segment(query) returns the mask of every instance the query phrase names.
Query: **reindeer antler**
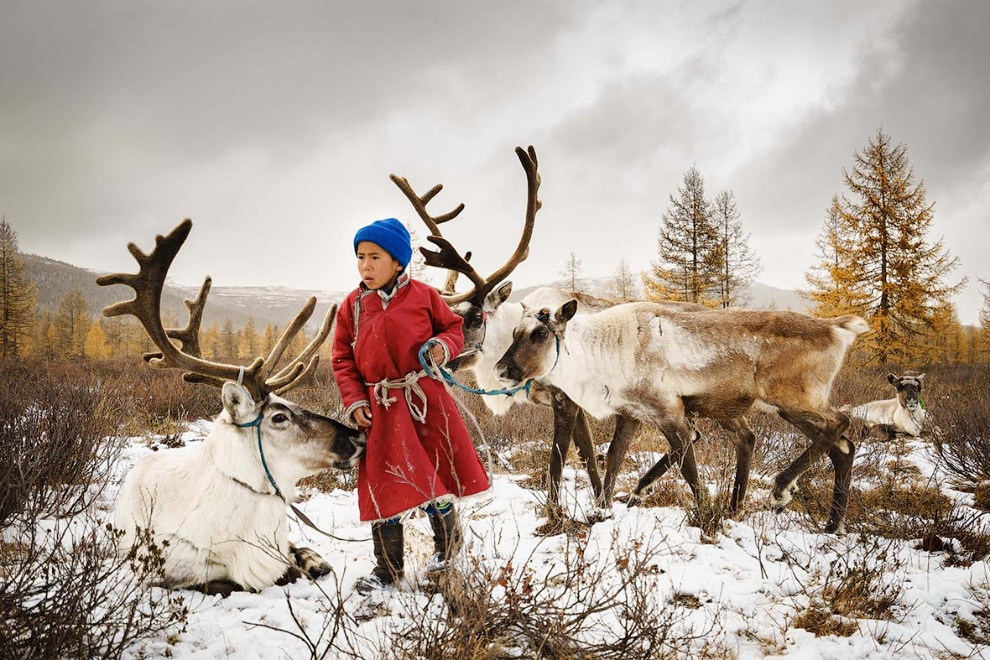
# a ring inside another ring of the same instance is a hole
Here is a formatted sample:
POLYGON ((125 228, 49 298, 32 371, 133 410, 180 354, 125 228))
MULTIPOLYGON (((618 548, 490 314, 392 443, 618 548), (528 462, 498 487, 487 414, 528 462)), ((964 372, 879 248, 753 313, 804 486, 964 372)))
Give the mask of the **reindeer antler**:
POLYGON ((192 221, 186 218, 167 236, 156 236, 156 246, 150 255, 146 255, 133 243, 128 243, 128 249, 139 264, 139 272, 135 274, 118 273, 102 276, 95 281, 101 286, 124 284, 134 289, 135 298, 105 307, 102 313, 107 317, 131 315, 138 319, 160 353, 149 353, 144 356, 151 366, 158 368, 177 368, 187 370, 183 378, 188 382, 197 382, 218 386, 229 380, 236 380, 243 369, 243 383, 253 396, 260 399, 271 392, 281 394, 301 384, 314 373, 319 360, 315 353, 328 336, 336 309, 336 304, 329 309, 319 332, 305 349, 284 368, 273 376, 272 372, 287 346, 313 313, 317 299, 312 297, 280 337, 268 358, 256 357, 248 367, 203 360, 199 342, 199 332, 203 311, 212 281, 207 276, 196 300, 185 301, 189 314, 189 321, 184 329, 164 329, 161 320, 161 295, 168 270, 191 230, 192 221), (170 339, 181 341, 181 349, 175 346, 170 339), (263 376, 262 371, 266 364, 270 366, 263 376))
POLYGON ((522 235, 514 253, 504 265, 487 278, 482 277, 468 262, 471 252, 461 257, 454 247, 443 237, 438 225, 456 217, 464 208, 463 204, 442 216, 434 218, 426 211, 426 204, 442 190, 442 184, 437 184, 421 197, 414 192, 406 179, 393 174, 389 176, 406 196, 429 229, 431 234, 427 239, 439 247, 439 251, 433 251, 420 248, 427 265, 447 269, 451 272, 445 290, 452 292, 443 296, 445 301, 451 305, 471 299, 480 306, 489 292, 509 276, 516 266, 527 258, 536 214, 543 205, 537 196, 541 181, 535 149, 531 145, 527 151, 518 146, 515 151, 526 173, 528 185, 526 219, 522 235), (453 283, 458 273, 464 273, 471 281, 474 287, 465 293, 453 294, 453 283))

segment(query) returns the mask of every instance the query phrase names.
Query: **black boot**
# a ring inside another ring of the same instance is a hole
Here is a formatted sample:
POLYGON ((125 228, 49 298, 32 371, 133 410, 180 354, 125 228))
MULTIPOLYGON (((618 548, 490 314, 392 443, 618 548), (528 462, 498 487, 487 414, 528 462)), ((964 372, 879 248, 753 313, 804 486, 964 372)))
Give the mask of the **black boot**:
POLYGON ((452 504, 449 509, 442 513, 430 513, 429 517, 434 535, 435 551, 427 566, 427 574, 439 574, 447 571, 451 562, 459 550, 462 543, 462 533, 457 514, 452 504))
POLYGON ((390 524, 382 523, 372 523, 372 538, 377 564, 370 575, 358 579, 355 586, 358 592, 365 595, 383 587, 392 586, 403 578, 404 562, 403 527, 401 523, 390 524))

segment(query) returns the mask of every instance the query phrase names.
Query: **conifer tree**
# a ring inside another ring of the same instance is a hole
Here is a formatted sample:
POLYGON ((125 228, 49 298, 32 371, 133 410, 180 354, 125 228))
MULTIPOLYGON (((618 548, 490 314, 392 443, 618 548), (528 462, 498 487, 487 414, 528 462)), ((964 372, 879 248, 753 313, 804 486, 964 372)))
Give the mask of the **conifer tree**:
POLYGON ((572 292, 578 292, 582 289, 583 285, 580 275, 583 271, 581 259, 577 259, 575 252, 572 251, 565 262, 564 268, 559 272, 563 279, 563 286, 572 292))
POLYGON ((647 297, 655 300, 669 299, 714 305, 718 304, 719 277, 722 260, 719 232, 713 218, 710 202, 705 197, 703 176, 693 166, 685 173, 683 187, 678 187, 678 196, 670 195, 670 206, 662 214, 658 242, 658 256, 643 278, 647 297))
POLYGON ((266 355, 268 355, 274 347, 277 339, 277 328, 269 321, 264 327, 261 340, 261 352, 266 355))
POLYGON ((980 362, 990 362, 990 281, 980 279, 980 283, 982 288, 983 303, 979 313, 979 322, 981 327, 978 345, 979 359, 980 362))
POLYGON ((102 359, 107 357, 109 353, 106 341, 105 333, 100 322, 92 322, 86 335, 84 349, 85 357, 92 359, 102 359))
POLYGON ((24 266, 18 255, 17 235, 4 216, 0 216, 0 357, 15 356, 24 352, 25 345, 31 335, 36 297, 36 287, 24 271, 24 266))
POLYGON ((250 316, 246 322, 240 333, 240 346, 239 355, 242 357, 254 358, 260 354, 259 339, 254 318, 250 316))
POLYGON ((218 343, 219 358, 226 360, 232 360, 236 358, 238 354, 238 340, 231 321, 228 317, 224 322, 219 334, 218 343))
POLYGON ((861 153, 855 153, 853 171, 843 171, 843 179, 849 193, 834 200, 822 239, 828 250, 822 263, 807 278, 813 289, 808 293, 819 313, 831 314, 852 311, 867 316, 873 331, 864 338, 872 357, 882 364, 892 362, 907 363, 922 356, 924 343, 923 336, 932 334, 946 317, 946 308, 963 281, 951 284, 945 281, 959 260, 950 257, 941 240, 930 242, 927 237, 933 218, 934 204, 927 201, 924 183, 915 181, 904 144, 894 145, 890 137, 879 129, 861 153))
POLYGON ((723 191, 717 195, 712 206, 713 218, 719 232, 721 261, 718 279, 719 297, 723 309, 743 302, 744 288, 752 282, 761 270, 760 260, 752 251, 749 245, 750 235, 745 233, 740 218, 733 191, 723 191))
POLYGON ((88 304, 81 290, 72 288, 61 300, 53 325, 57 336, 56 355, 70 359, 84 358, 86 337, 90 324, 88 304))
POLYGON ((610 293, 620 300, 624 301, 633 299, 637 296, 636 285, 636 280, 634 275, 625 259, 621 259, 610 283, 610 293))

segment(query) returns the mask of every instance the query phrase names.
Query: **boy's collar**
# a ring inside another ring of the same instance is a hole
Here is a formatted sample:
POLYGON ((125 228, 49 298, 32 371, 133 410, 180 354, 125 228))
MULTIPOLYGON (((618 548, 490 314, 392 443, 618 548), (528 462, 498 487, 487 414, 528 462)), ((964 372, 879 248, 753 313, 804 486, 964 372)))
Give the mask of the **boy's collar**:
POLYGON ((377 292, 379 296, 386 302, 392 298, 400 289, 408 284, 411 278, 407 271, 403 270, 397 278, 395 283, 391 289, 387 292, 384 288, 375 290, 370 288, 362 281, 359 285, 362 295, 373 292, 377 292))

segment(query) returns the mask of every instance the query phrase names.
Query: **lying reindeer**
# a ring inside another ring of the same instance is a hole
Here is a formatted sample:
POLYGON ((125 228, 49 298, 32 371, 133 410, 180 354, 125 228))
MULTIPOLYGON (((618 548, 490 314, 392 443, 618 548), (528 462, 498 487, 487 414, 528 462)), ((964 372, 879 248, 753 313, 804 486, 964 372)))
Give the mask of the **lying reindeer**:
POLYGON ((331 419, 304 409, 279 396, 312 376, 318 362, 317 351, 329 333, 336 306, 330 309, 316 338, 281 371, 273 371, 286 348, 312 314, 316 298, 312 298, 281 336, 267 358, 258 357, 248 368, 203 360, 199 346, 199 328, 211 280, 207 278, 196 301, 186 301, 191 316, 185 330, 164 330, 161 320, 161 295, 167 271, 192 227, 187 219, 165 238, 158 236, 152 255, 145 255, 133 244, 127 246, 140 265, 139 274, 114 274, 98 278, 99 285, 126 284, 135 290, 135 299, 105 307, 104 316, 135 315, 161 353, 145 355, 152 367, 185 369, 184 380, 222 387, 222 411, 203 444, 151 454, 140 460, 128 474, 119 497, 114 525, 123 532, 121 546, 124 551, 139 550, 146 532, 159 547, 166 547, 161 586, 187 588, 226 595, 236 590, 257 590, 297 579, 304 572, 314 578, 328 573, 331 567, 314 552, 288 543, 286 505, 296 499, 296 484, 302 478, 332 467, 353 467, 363 452, 364 435, 331 419), (181 351, 170 339, 181 342, 181 351))
POLYGON ((920 395, 925 374, 909 371, 900 377, 890 372, 886 380, 896 388, 896 394, 894 398, 869 402, 855 407, 848 411, 852 417, 864 421, 870 434, 887 439, 892 439, 899 433, 915 437, 919 436, 927 420, 928 414, 920 395))
MULTIPOLYGON (((498 363, 499 375, 507 386, 537 378, 558 387, 588 413, 600 418, 619 413, 656 424, 671 444, 671 454, 660 461, 677 465, 698 499, 704 497, 691 448, 697 434, 689 419, 696 415, 732 424, 754 409, 774 411, 809 437, 813 444, 775 478, 770 504, 782 511, 796 490, 796 481, 825 452, 835 466, 835 485, 827 531, 840 532, 845 514, 855 446, 843 436, 850 418, 828 405, 830 387, 854 338, 869 328, 864 320, 854 315, 822 320, 791 312, 728 310, 715 313, 679 310, 656 303, 625 303, 595 314, 575 318, 577 300, 572 300, 556 309, 529 309, 515 329, 513 343, 498 363)), ((648 484, 645 476, 636 492, 640 496, 648 484)))

